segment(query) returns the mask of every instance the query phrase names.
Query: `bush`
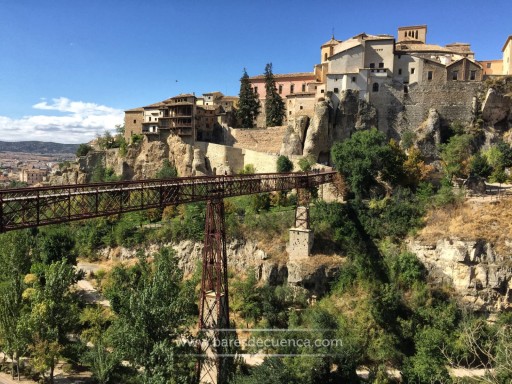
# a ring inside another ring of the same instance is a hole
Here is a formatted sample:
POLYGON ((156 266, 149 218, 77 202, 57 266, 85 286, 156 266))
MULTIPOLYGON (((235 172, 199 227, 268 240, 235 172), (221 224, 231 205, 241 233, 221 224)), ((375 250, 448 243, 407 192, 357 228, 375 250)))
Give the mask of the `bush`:
POLYGON ((159 171, 156 174, 156 178, 159 179, 171 179, 177 177, 177 169, 173 166, 171 165, 169 160, 168 159, 164 159, 163 164, 159 171))
POLYGON ((281 155, 277 160, 276 168, 278 173, 284 173, 291 172, 293 169, 293 164, 289 158, 283 155, 281 155))
POLYGON ((76 152, 76 156, 79 157, 86 156, 92 149, 92 147, 87 144, 80 144, 76 152))

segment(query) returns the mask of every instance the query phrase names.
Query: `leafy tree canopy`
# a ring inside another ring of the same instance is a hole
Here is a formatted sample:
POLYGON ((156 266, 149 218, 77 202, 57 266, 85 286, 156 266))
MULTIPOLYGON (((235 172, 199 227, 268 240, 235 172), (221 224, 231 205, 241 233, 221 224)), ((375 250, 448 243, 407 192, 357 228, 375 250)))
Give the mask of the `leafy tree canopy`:
POLYGON ((388 143, 384 134, 373 128, 370 130, 359 131, 353 134, 351 138, 335 144, 332 149, 332 154, 333 160, 338 170, 344 174, 352 191, 358 199, 369 196, 371 189, 380 185, 379 179, 386 182, 396 183, 403 177, 403 166, 404 156, 398 146, 392 146, 388 143))

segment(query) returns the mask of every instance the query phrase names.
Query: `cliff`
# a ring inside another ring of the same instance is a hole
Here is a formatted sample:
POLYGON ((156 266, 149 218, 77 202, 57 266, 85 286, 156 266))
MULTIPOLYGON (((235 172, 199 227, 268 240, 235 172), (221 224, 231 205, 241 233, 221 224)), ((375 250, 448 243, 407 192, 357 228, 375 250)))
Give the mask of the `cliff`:
POLYGON ((512 304, 512 198, 503 198, 499 200, 472 199, 455 208, 430 211, 426 219, 426 226, 412 239, 408 243, 408 248, 417 255, 427 268, 432 283, 452 288, 455 295, 463 304, 476 311, 496 312, 510 308, 512 304))

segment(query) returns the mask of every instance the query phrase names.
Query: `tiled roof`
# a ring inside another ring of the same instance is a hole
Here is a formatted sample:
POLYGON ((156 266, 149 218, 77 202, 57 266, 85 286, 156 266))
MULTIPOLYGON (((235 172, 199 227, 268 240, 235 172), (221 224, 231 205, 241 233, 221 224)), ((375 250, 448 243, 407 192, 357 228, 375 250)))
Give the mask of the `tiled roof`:
POLYGON ((322 45, 321 47, 328 46, 336 45, 342 42, 340 41, 335 39, 333 35, 332 38, 330 40, 323 44, 322 45))
MULTIPOLYGON (((302 77, 306 78, 307 77, 315 77, 315 74, 312 72, 299 72, 299 73, 279 74, 274 74, 274 78, 277 79, 302 77)), ((265 78, 265 75, 258 75, 249 78, 250 80, 263 79, 265 78)))
POLYGON ((138 107, 140 108, 135 108, 123 111, 126 113, 127 112, 143 112, 144 110, 144 108, 142 107, 138 107))
POLYGON ((317 93, 313 92, 295 92, 297 93, 290 94, 285 97, 290 98, 291 98, 299 96, 309 96, 313 95, 313 96, 317 93))
POLYGON ((397 43, 396 46, 396 50, 398 51, 421 52, 440 52, 451 53, 454 51, 449 49, 448 48, 437 45, 429 44, 409 44, 405 43, 401 42, 403 43, 397 43))
POLYGON ((415 26, 409 26, 399 27, 398 30, 410 29, 427 28, 427 25, 417 25, 415 26))

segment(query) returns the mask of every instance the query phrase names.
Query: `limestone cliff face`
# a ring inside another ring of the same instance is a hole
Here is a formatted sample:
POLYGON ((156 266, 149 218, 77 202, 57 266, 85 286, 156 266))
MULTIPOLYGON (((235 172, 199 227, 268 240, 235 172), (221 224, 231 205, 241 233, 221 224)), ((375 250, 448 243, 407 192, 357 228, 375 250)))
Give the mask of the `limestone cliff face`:
POLYGON ((50 178, 50 184, 54 185, 83 183, 90 182, 94 169, 99 166, 113 169, 115 174, 125 180, 136 180, 154 178, 162 166, 165 159, 175 166, 179 176, 204 175, 208 173, 206 167, 204 154, 198 149, 194 150, 192 146, 183 142, 178 136, 170 136, 167 141, 154 140, 150 141, 145 136, 141 143, 133 147, 129 147, 125 155, 121 156, 118 149, 110 149, 103 151, 94 151, 83 157, 79 158, 78 165, 70 167, 58 173, 50 178))
POLYGON ((315 105, 314 112, 310 119, 306 116, 302 116, 296 119, 294 126, 290 127, 285 135, 281 149, 281 154, 288 155, 294 155, 313 156, 316 160, 325 161, 329 159, 320 156, 329 152, 333 143, 349 138, 354 131, 362 129, 369 129, 378 125, 377 116, 377 110, 370 104, 360 99, 357 92, 350 90, 342 91, 334 109, 332 101, 319 100, 315 105))
POLYGON ((483 239, 475 240, 462 240, 455 238, 441 238, 434 244, 422 241, 411 241, 408 245, 409 250, 414 252, 427 268, 430 277, 436 284, 453 286, 456 297, 465 305, 475 311, 497 312, 511 307, 512 299, 512 242, 508 242, 508 250, 498 254, 491 243, 483 239))
POLYGON ((510 96, 501 94, 491 87, 487 92, 485 99, 482 105, 482 119, 493 127, 502 122, 504 126, 509 127, 506 123, 508 121, 512 121, 512 100, 510 96))
MULTIPOLYGON (((229 267, 239 273, 247 273, 248 269, 253 268, 255 271, 259 280, 272 285, 282 284, 286 281, 288 272, 286 266, 281 265, 269 259, 269 257, 263 250, 259 249, 256 242, 249 240, 234 240, 229 242, 226 247, 227 257, 229 261, 229 267)), ((185 276, 191 275, 195 271, 202 259, 203 244, 201 243, 186 240, 178 243, 169 243, 164 245, 171 247, 176 251, 176 255, 178 262, 178 266, 183 272, 185 276)), ((125 260, 135 258, 137 253, 137 249, 129 249, 122 247, 115 248, 105 248, 100 253, 101 257, 106 259, 125 260)), ((159 246, 155 244, 145 248, 145 253, 149 256, 159 251, 159 246)))
POLYGON ((441 143, 441 119, 437 110, 432 108, 429 112, 427 119, 416 131, 416 145, 421 152, 423 157, 428 161, 432 161, 439 158, 439 146, 441 143))
POLYGON ((303 152, 304 156, 312 155, 316 160, 321 152, 328 152, 332 144, 330 138, 329 115, 330 107, 328 101, 320 101, 315 104, 314 113, 309 128, 307 129, 303 152))
MULTIPOLYGON (((240 274, 246 274, 249 269, 253 269, 256 273, 258 280, 265 284, 278 285, 287 283, 293 287, 307 291, 311 294, 321 296, 328 291, 331 283, 337 277, 342 264, 341 257, 312 257, 291 261, 285 264, 276 262, 252 240, 241 240, 237 239, 227 243, 226 249, 229 262, 229 268, 240 274)), ((169 243, 164 245, 171 247, 175 250, 179 268, 183 271, 184 275, 188 276, 194 273, 202 259, 203 244, 188 240, 177 243, 169 243)), ((137 250, 120 247, 103 249, 99 254, 103 259, 116 260, 125 260, 136 258, 137 250)), ((159 245, 154 244, 144 248, 146 255, 149 256, 159 251, 159 245)))

